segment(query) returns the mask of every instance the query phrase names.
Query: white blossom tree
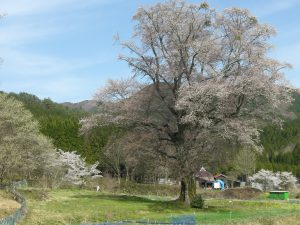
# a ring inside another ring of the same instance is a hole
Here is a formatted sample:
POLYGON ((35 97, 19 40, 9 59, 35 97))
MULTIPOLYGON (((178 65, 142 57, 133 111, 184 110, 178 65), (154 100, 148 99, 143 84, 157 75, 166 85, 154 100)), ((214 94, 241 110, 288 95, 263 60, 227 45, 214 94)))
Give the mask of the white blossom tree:
POLYGON ((274 173, 271 171, 262 169, 248 179, 252 182, 258 183, 264 191, 278 188, 279 185, 281 181, 279 177, 274 173))
POLYGON ((96 163, 90 166, 88 166, 83 158, 79 155, 74 152, 63 152, 65 151, 59 149, 57 152, 59 159, 64 165, 67 169, 67 172, 63 178, 63 180, 74 184, 79 185, 83 183, 85 177, 90 177, 94 178, 98 177, 102 177, 101 172, 97 169, 98 163, 96 163))
POLYGON ((297 181, 296 177, 291 174, 293 173, 287 172, 279 172, 275 173, 271 171, 262 169, 261 170, 249 178, 251 182, 257 183, 261 186, 264 191, 269 190, 287 190, 291 188, 295 187, 297 181))
POLYGON ((177 176, 181 181, 181 190, 180 199, 188 203, 195 194, 195 184, 193 180, 193 173, 198 170, 204 153, 222 150, 222 143, 229 142, 252 150, 261 151, 259 136, 259 126, 268 120, 280 125, 279 108, 281 104, 292 102, 282 71, 287 65, 268 57, 268 53, 272 46, 268 42, 269 38, 276 33, 273 27, 260 23, 248 10, 233 8, 218 12, 210 8, 206 3, 198 4, 191 4, 181 0, 171 0, 163 3, 159 3, 152 6, 139 8, 133 18, 136 24, 132 39, 120 44, 126 49, 130 51, 130 55, 121 55, 120 59, 128 63, 134 74, 133 78, 121 81, 111 81, 102 89, 98 92, 97 96, 101 103, 99 113, 81 121, 83 133, 94 126, 104 126, 112 124, 119 126, 124 126, 128 129, 148 135, 150 143, 160 143, 160 148, 150 148, 154 153, 170 161, 170 165, 175 165, 177 176), (137 80, 142 84, 137 86, 137 80))
POLYGON ((48 180, 52 177, 51 172, 53 171, 53 167, 49 166, 51 162, 56 160, 55 149, 50 139, 40 133, 38 122, 34 120, 32 114, 27 110, 25 108, 21 102, 0 92, 0 183, 5 182, 10 182, 17 179, 29 179, 42 180, 43 177, 48 180))
POLYGON ((279 188, 285 190, 287 190, 295 187, 297 182, 297 178, 290 172, 278 172, 276 175, 280 180, 279 188))

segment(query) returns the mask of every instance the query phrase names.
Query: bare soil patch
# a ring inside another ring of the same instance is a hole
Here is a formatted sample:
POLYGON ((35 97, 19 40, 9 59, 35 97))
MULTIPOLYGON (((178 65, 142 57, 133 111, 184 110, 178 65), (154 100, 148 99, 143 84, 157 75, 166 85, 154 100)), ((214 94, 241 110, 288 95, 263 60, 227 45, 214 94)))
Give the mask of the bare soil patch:
POLYGON ((246 188, 236 188, 226 189, 223 193, 224 197, 226 198, 239 199, 243 199, 245 200, 250 199, 254 199, 260 197, 258 196, 262 193, 259 189, 248 187, 244 187, 246 188))
POLYGON ((4 191, 1 191, 0 189, 0 218, 3 218, 14 213, 16 209, 20 208, 20 204, 12 199, 10 195, 4 191))

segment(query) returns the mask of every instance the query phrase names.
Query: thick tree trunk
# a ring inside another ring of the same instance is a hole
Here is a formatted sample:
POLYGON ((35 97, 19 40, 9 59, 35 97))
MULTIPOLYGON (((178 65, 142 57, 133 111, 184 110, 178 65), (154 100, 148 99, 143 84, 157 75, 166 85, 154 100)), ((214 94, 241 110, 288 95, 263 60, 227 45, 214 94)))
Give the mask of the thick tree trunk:
POLYGON ((188 205, 190 205, 191 202, 196 195, 196 183, 192 176, 190 176, 183 179, 182 178, 181 184, 181 188, 180 193, 179 200, 184 202, 188 205))
POLYGON ((180 193, 179 200, 184 202, 185 201, 186 191, 186 183, 183 179, 181 182, 180 193))
POLYGON ((170 135, 175 146, 178 154, 178 158, 181 170, 183 177, 181 181, 181 188, 180 193, 179 200, 185 202, 188 206, 191 202, 196 195, 196 184, 193 176, 190 170, 191 169, 189 163, 188 159, 189 159, 188 151, 186 151, 185 140, 185 135, 186 125, 182 124, 181 124, 180 120, 181 116, 177 117, 178 131, 174 134, 176 135, 170 135))

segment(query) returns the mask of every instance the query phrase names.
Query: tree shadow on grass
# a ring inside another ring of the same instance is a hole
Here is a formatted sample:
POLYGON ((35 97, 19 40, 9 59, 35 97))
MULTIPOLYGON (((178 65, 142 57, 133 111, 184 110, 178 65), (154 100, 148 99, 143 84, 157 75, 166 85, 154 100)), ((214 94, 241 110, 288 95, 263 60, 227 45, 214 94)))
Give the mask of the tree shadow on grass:
POLYGON ((108 200, 124 202, 138 202, 149 203, 154 202, 150 199, 149 199, 141 197, 136 196, 120 195, 105 194, 97 195, 92 195, 94 194, 88 195, 82 195, 78 194, 80 195, 73 195, 72 198, 80 198, 97 199, 108 200))
POLYGON ((170 201, 154 201, 153 204, 149 205, 149 210, 153 211, 154 212, 173 212, 175 213, 181 211, 181 212, 183 211, 190 212, 191 210, 191 208, 184 204, 184 203, 177 200, 174 200, 170 201))
POLYGON ((190 208, 183 203, 177 200, 169 200, 171 201, 165 200, 166 201, 160 200, 153 200, 146 198, 137 196, 119 195, 104 194, 100 195, 94 195, 90 194, 92 195, 73 195, 72 198, 84 198, 91 199, 96 200, 94 199, 103 200, 107 200, 116 201, 115 205, 117 202, 121 202, 142 203, 147 203, 149 210, 149 211, 156 212, 165 212, 170 211, 174 212, 179 211, 190 211, 190 208))
POLYGON ((88 194, 82 195, 78 194, 80 195, 73 195, 72 198, 81 199, 79 198, 91 199, 106 200, 115 201, 114 204, 118 204, 118 202, 126 203, 146 203, 148 207, 149 211, 157 213, 175 213, 184 212, 188 213, 193 212, 216 213, 223 213, 231 211, 228 207, 226 204, 226 206, 220 205, 210 205, 202 209, 199 209, 191 208, 182 202, 181 202, 177 200, 152 200, 148 198, 137 196, 124 195, 104 194, 88 194))

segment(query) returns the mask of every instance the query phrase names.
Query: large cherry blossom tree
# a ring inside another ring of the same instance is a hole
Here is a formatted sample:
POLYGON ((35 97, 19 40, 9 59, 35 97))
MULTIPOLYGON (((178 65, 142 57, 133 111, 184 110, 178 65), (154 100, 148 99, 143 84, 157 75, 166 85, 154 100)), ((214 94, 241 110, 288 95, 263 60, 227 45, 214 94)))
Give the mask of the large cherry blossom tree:
POLYGON ((133 38, 120 44, 131 53, 124 55, 120 55, 120 59, 128 63, 134 74, 132 78, 118 81, 109 81, 106 87, 99 90, 97 97, 101 104, 98 114, 82 120, 82 130, 85 131, 94 126, 103 126, 111 124, 122 126, 141 135, 149 136, 150 143, 160 143, 159 147, 150 148, 151 151, 169 161, 181 182, 181 188, 180 199, 188 203, 195 194, 195 184, 192 178, 194 172, 199 168, 204 153, 216 151, 222 151, 222 144, 241 146, 246 149, 258 151, 262 150, 259 138, 259 129, 266 121, 278 124, 281 122, 279 109, 282 104, 292 102, 282 70, 290 66, 269 57, 269 51, 272 47, 268 40, 275 34, 275 29, 268 25, 260 23, 248 10, 236 8, 226 9, 220 12, 210 8, 206 3, 198 4, 190 4, 185 1, 177 0, 172 0, 146 7, 139 8, 133 18, 135 24, 133 38))

